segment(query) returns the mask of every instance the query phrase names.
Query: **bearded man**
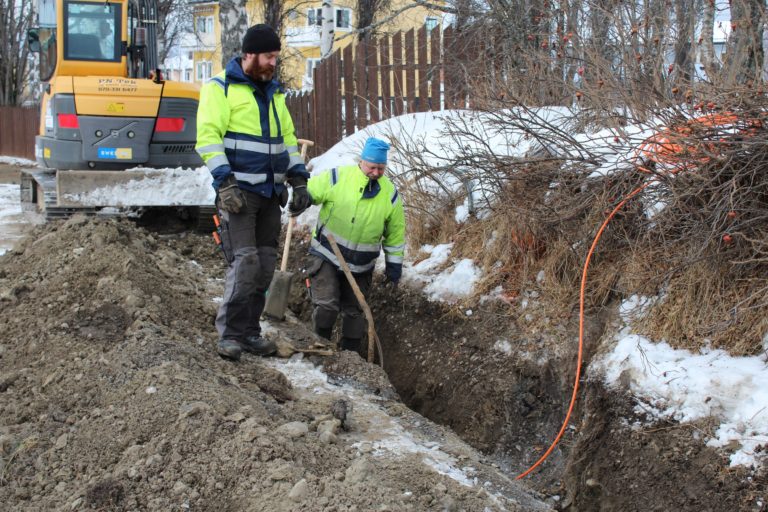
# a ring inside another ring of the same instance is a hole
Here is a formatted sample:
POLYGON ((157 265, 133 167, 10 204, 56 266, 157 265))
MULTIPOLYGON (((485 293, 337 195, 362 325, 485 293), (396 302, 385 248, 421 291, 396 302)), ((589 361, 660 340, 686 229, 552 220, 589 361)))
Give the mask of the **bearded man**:
POLYGON ((286 183, 293 188, 292 209, 304 210, 311 202, 306 187, 309 176, 300 154, 292 120, 286 105, 284 91, 274 77, 281 46, 280 38, 272 28, 262 23, 249 28, 243 39, 241 56, 233 58, 222 71, 202 87, 197 115, 197 150, 213 176, 213 186, 217 193, 216 204, 220 216, 222 248, 229 264, 226 274, 223 300, 217 313, 216 326, 219 336, 217 353, 224 358, 238 361, 243 350, 265 356, 276 352, 275 342, 262 337, 259 320, 265 305, 266 292, 275 270, 282 207, 286 206, 288 194, 286 183))

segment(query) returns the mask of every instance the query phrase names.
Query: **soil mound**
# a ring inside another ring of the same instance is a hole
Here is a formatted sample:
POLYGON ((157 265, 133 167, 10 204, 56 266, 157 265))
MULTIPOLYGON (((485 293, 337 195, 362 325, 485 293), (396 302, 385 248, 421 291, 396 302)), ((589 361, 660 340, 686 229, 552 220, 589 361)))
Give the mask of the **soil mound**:
MULTIPOLYGON (((329 383, 327 376, 297 353, 289 361, 246 357, 237 364, 216 357, 213 323, 224 266, 209 240, 195 235, 158 235, 136 228, 130 221, 73 218, 65 223, 40 227, 0 259, 0 500, 6 510, 464 510, 543 510, 549 507, 484 463, 483 458, 452 434, 403 407, 381 370, 368 372, 368 379, 356 379, 368 363, 348 360, 352 355, 336 356, 330 365, 342 386, 329 383)), ((291 337, 292 344, 313 337, 307 332, 291 337)))

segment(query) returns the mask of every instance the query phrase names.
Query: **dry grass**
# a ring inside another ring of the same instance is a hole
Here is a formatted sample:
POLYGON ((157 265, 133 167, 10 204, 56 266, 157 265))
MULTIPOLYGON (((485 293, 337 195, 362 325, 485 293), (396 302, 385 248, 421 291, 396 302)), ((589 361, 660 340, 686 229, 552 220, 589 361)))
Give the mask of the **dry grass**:
POLYGON ((413 245, 454 241, 453 258, 472 258, 485 272, 473 301, 500 286, 510 306, 509 315, 516 316, 516 298, 528 290, 538 290, 553 314, 576 310, 583 263, 597 230, 610 210, 625 196, 647 180, 659 181, 630 202, 613 218, 601 238, 590 265, 587 293, 587 307, 595 309, 633 294, 662 297, 637 328, 655 339, 665 339, 674 346, 692 349, 707 343, 735 354, 754 354, 762 351, 762 339, 768 332, 768 133, 763 122, 762 104, 739 109, 737 123, 725 128, 684 126, 677 141, 684 149, 655 169, 653 158, 645 165, 651 172, 629 172, 605 178, 594 178, 576 164, 543 159, 501 162, 494 158, 494 167, 482 171, 496 175, 499 192, 489 215, 460 224, 452 218, 463 197, 459 194, 435 200, 433 193, 417 192, 417 207, 409 207, 409 234, 413 245), (647 208, 658 201, 667 206, 649 218, 647 208), (542 269, 544 281, 535 278, 542 269))

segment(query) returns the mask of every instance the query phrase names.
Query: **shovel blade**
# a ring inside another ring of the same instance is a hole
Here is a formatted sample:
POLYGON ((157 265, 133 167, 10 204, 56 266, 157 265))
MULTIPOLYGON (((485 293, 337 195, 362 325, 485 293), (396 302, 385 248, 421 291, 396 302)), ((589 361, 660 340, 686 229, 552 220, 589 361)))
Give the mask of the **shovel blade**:
POLYGON ((293 276, 293 272, 276 271, 269 287, 267 294, 265 306, 263 314, 275 319, 280 320, 284 320, 289 298, 291 283, 293 276))

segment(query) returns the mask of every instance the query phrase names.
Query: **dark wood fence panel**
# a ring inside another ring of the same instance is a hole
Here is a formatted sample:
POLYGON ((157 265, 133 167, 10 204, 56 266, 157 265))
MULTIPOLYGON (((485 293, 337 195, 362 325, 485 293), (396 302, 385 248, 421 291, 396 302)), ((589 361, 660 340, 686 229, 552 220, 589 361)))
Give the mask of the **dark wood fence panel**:
POLYGON ((288 103, 299 137, 314 140, 316 145, 311 154, 316 155, 326 151, 340 140, 373 123, 406 113, 468 108, 470 99, 465 60, 483 58, 481 45, 467 45, 466 39, 449 27, 442 34, 439 28, 428 30, 423 26, 417 29, 353 43, 333 53, 314 69, 313 91, 292 95, 288 103))
POLYGON ((0 106, 0 155, 35 160, 35 137, 38 133, 40 111, 39 106, 31 107, 0 106))
POLYGON ((382 70, 378 65, 377 59, 378 53, 375 39, 364 42, 366 49, 366 77, 367 83, 366 100, 369 106, 370 113, 369 120, 369 124, 376 123, 381 120, 379 102, 379 83, 382 70))
POLYGON ((368 125, 368 118, 366 98, 367 82, 367 77, 365 71, 365 44, 358 44, 355 49, 355 77, 356 121, 356 128, 359 129, 368 125))
POLYGON ((405 33, 405 68, 406 76, 405 81, 407 102, 406 103, 407 113, 412 113, 416 111, 415 104, 416 100, 416 96, 415 92, 416 86, 415 69, 416 65, 415 60, 415 39, 414 30, 412 29, 405 33))
POLYGON ((345 135, 350 137, 355 131, 355 116, 354 107, 355 103, 354 90, 354 77, 353 48, 351 44, 343 49, 343 65, 344 87, 344 111, 345 135))
POLYGON ((431 93, 430 110, 434 111, 438 111, 442 109, 441 104, 441 88, 443 80, 442 77, 441 53, 440 39, 438 35, 437 29, 433 29, 430 39, 430 81, 431 93))
POLYGON ((418 66, 418 112, 424 112, 429 110, 428 100, 429 96, 428 89, 429 85, 429 81, 427 77, 429 65, 427 59, 427 55, 428 43, 426 26, 424 25, 417 31, 418 66))
POLYGON ((381 73, 381 89, 382 119, 387 119, 391 117, 392 110, 391 99, 391 82, 390 78, 392 71, 392 67, 390 63, 390 48, 388 35, 384 35, 380 40, 379 47, 379 61, 381 73))
POLYGON ((404 81, 405 61, 403 58, 403 48, 402 33, 398 32, 393 37, 393 63, 394 103, 394 115, 397 116, 404 114, 405 95, 404 94, 404 81))

